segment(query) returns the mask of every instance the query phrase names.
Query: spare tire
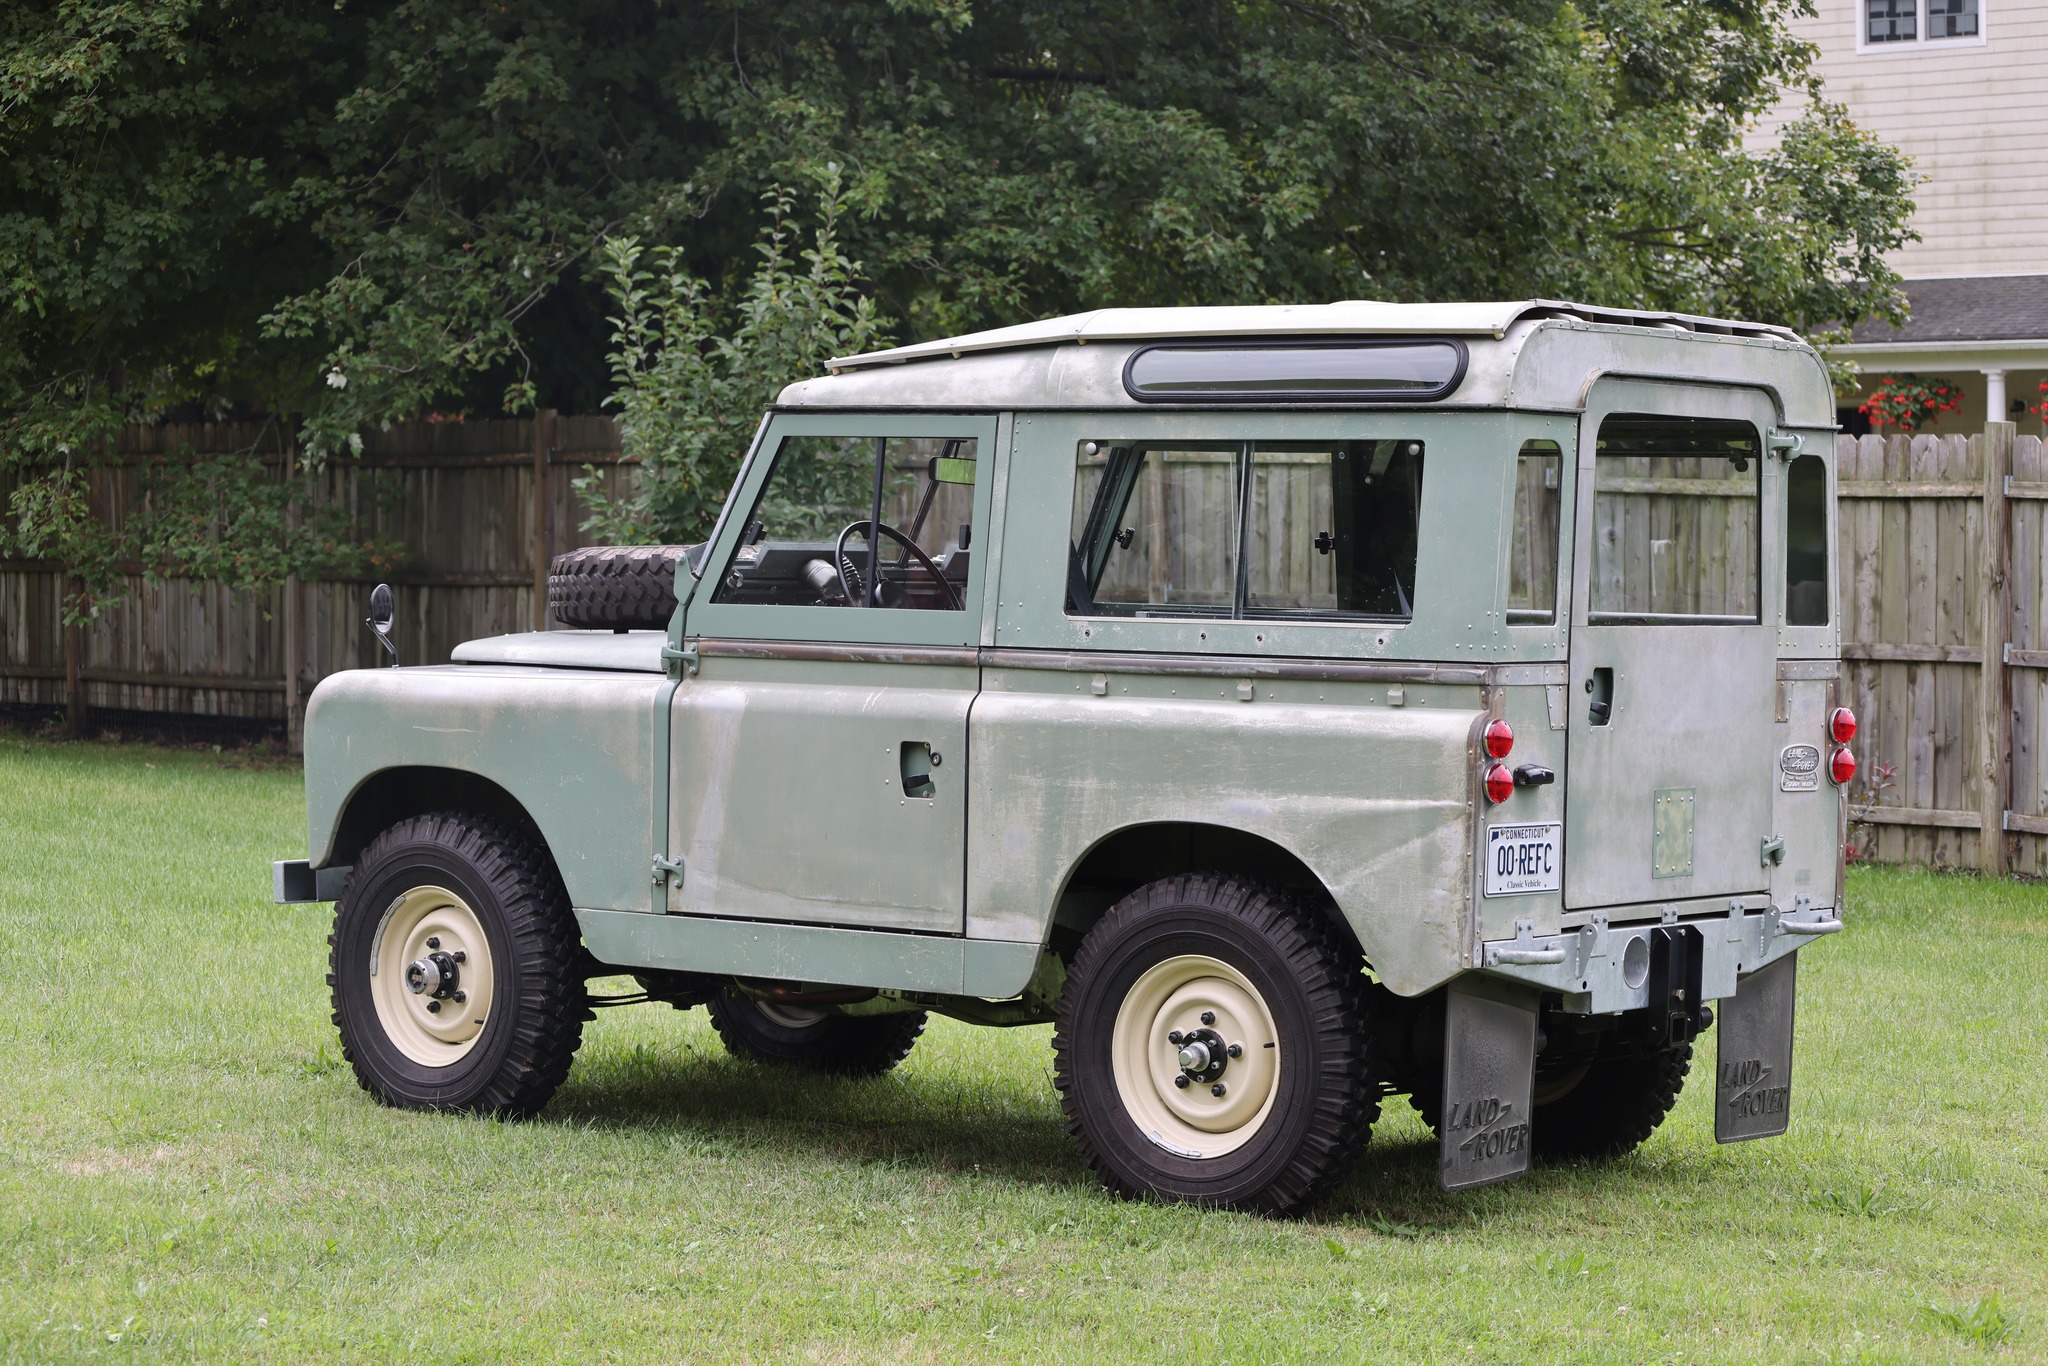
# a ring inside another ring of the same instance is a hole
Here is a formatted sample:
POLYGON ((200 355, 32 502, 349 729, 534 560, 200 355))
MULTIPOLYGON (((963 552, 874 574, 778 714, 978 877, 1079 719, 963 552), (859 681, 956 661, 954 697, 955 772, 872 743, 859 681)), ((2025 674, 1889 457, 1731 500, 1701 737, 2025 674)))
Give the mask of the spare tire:
POLYGON ((678 563, 701 554, 702 546, 589 546, 558 555, 551 562, 548 584, 548 607, 557 622, 567 627, 625 629, 666 629, 677 605, 675 578, 678 563))

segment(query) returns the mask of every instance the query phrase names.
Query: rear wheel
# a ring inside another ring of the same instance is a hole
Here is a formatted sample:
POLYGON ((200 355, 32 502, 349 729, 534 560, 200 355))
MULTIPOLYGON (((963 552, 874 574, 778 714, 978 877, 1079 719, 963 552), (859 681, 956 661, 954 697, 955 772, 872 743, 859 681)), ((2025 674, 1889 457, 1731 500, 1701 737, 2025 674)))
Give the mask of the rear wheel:
POLYGON ((568 1073, 586 1013, 578 931, 558 874, 544 848, 501 821, 443 812, 401 821, 372 840, 359 859, 336 908, 328 980, 343 1051, 363 1088, 388 1105, 417 1109, 452 1109, 523 1118, 542 1108, 568 1073))
POLYGON ((1084 1160, 1115 1191, 1267 1212, 1291 1212, 1309 1206, 1343 1178, 1378 1114, 1361 960, 1333 919, 1278 890, 1234 876, 1206 874, 1166 878, 1119 901, 1083 939, 1062 994, 1054 1040, 1057 1088, 1084 1160))
POLYGON ((928 1022, 924 1011, 850 1017, 820 1008, 759 1000, 729 988, 712 997, 707 1005, 712 1022, 727 1050, 736 1056, 764 1062, 790 1064, 835 1075, 872 1076, 890 1071, 907 1056, 928 1022))

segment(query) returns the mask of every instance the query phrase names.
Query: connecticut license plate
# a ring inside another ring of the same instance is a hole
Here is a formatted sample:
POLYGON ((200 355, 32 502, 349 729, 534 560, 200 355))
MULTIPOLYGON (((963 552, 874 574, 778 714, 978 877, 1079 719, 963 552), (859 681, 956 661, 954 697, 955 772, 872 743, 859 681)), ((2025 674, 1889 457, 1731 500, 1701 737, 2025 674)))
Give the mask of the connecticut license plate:
POLYGON ((1562 823, 1487 827, 1485 895, 1490 896, 1556 891, 1561 887, 1562 823))

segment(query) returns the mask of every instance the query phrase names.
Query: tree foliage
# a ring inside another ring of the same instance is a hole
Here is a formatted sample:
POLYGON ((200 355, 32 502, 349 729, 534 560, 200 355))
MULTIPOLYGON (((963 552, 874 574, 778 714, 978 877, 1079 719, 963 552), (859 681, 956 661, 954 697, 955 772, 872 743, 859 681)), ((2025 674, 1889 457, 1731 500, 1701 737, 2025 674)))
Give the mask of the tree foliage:
MULTIPOLYGON (((1785 27, 1811 0, 1019 0, 500 1, 344 0, 330 8, 264 0, 16 0, 0 17, 0 458, 37 480, 113 423, 180 407, 297 413, 310 452, 340 452, 362 426, 432 409, 593 408, 611 388, 600 357, 650 366, 657 353, 608 342, 606 239, 653 243, 634 264, 695 300, 672 323, 720 376, 740 374, 714 340, 757 283, 753 204, 776 186, 807 186, 836 164, 834 252, 861 265, 875 325, 915 338, 1108 304, 1556 296, 1745 316, 1809 329, 1899 313, 1898 282, 1881 257, 1904 240, 1911 177, 1903 160, 1817 98, 1807 49, 1785 27), (1756 120, 1789 101, 1791 119, 1766 146, 1744 143, 1756 120)), ((688 449, 677 497, 720 483, 699 436, 674 435, 688 449)))

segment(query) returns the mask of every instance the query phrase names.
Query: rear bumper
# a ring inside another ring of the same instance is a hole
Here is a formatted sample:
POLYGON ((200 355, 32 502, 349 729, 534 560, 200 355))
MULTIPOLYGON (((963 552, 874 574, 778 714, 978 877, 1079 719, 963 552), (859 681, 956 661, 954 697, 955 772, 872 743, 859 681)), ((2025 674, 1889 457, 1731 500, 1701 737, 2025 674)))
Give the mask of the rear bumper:
POLYGON ((1832 909, 1801 906, 1788 916, 1773 906, 1757 913, 1732 908, 1726 916, 1609 928, 1605 914, 1596 914, 1591 923, 1555 936, 1534 936, 1528 921, 1518 922, 1518 938, 1484 943, 1483 972, 1563 994, 1566 1013, 1607 1014, 1650 1006, 1653 933, 1680 923, 1701 935, 1700 993, 1707 1001, 1734 996, 1740 978, 1795 952, 1809 940, 1841 930, 1842 922, 1832 909))

